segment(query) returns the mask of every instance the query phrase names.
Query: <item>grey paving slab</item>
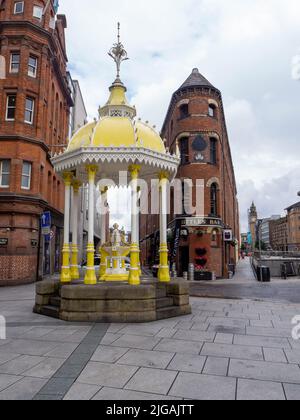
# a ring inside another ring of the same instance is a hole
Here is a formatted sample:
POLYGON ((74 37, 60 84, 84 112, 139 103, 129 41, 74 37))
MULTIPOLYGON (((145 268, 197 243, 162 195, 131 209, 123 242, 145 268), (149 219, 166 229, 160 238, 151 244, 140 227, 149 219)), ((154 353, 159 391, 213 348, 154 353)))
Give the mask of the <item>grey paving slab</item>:
POLYGON ((241 328, 235 327, 216 326, 209 326, 208 331, 209 332, 213 332, 225 334, 230 334, 245 335, 246 333, 246 327, 241 328))
POLYGON ((170 396, 201 400, 235 400, 236 388, 236 379, 197 374, 187 373, 179 373, 169 393, 170 396))
POLYGON ((130 350, 123 356, 119 359, 117 363, 120 364, 142 367, 157 368, 162 369, 166 368, 174 357, 175 353, 161 352, 156 351, 138 350, 130 350))
POLYGON ((91 361, 101 362, 108 363, 114 363, 120 359, 124 354, 128 352, 129 348, 122 348, 116 347, 106 346, 100 345, 97 349, 93 356, 92 355, 91 361))
POLYGON ((249 320, 245 320, 222 317, 209 317, 207 320, 207 324, 208 322, 211 326, 215 326, 234 327, 243 328, 251 324, 249 320))
POLYGON ((152 350, 161 340, 161 338, 155 337, 151 337, 135 335, 124 335, 110 345, 119 347, 128 348, 132 348, 146 350, 152 350))
POLYGON ((212 343, 205 343, 201 351, 201 355, 206 356, 233 358, 249 360, 264 360, 262 349, 258 347, 244 346, 226 344, 212 343))
POLYGON ((282 384, 274 382, 259 381, 253 380, 238 379, 237 400, 248 401, 282 401, 286 400, 282 384))
POLYGON ((30 356, 24 355, 16 358, 0 366, 0 373, 19 375, 23 374, 26 371, 39 364, 45 360, 45 358, 37 356, 30 356))
POLYGON ((156 335, 162 328, 162 326, 158 325, 154 325, 150 323, 151 324, 143 325, 139 325, 141 324, 125 326, 119 331, 119 333, 127 335, 135 335, 148 337, 152 337, 156 335))
POLYGON ((20 356, 20 354, 6 353, 2 352, 0 347, 0 365, 10 361, 14 359, 15 359, 20 356))
POLYGON ((138 369, 138 367, 109 364, 98 362, 89 362, 79 377, 78 382, 87 384, 103 386, 119 388, 123 388, 125 385, 135 373, 138 369))
POLYGON ((47 380, 43 379, 35 378, 22 378, 21 380, 14 384, 9 387, 0 393, 0 400, 32 400, 33 398, 45 384, 47 380))
POLYGON ((250 326, 253 327, 261 327, 274 328, 274 327, 271 321, 265 320, 250 320, 250 326))
POLYGON ((62 365, 64 362, 64 360, 55 358, 51 358, 49 357, 34 367, 30 369, 23 372, 24 376, 49 379, 53 376, 62 365))
POLYGON ((248 335, 261 336, 279 337, 286 338, 291 338, 292 330, 292 328, 286 329, 271 328, 255 327, 246 327, 246 332, 248 335))
POLYGON ((209 328, 210 324, 201 322, 194 322, 192 327, 191 330, 194 331, 207 331, 209 328))
POLYGON ((118 324, 111 324, 108 328, 107 333, 111 333, 113 334, 117 333, 122 329, 124 328, 124 324, 120 324, 122 323, 118 324))
POLYGON ((294 364, 300 364, 300 349, 296 349, 290 350, 286 349, 285 352, 287 358, 289 363, 294 364))
POLYGON ((122 337, 122 334, 118 334, 106 333, 101 342, 104 345, 110 345, 118 339, 122 337))
POLYGON ((177 375, 177 372, 157 369, 141 368, 133 377, 125 387, 125 389, 136 391, 146 392, 156 394, 162 394, 167 395, 177 375))
POLYGON ((206 357, 202 356, 185 354, 176 354, 174 358, 172 360, 168 367, 168 370, 196 373, 202 373, 203 368, 206 361, 206 357))
MULTIPOLYGON (((176 329, 181 330, 190 330, 194 324, 195 320, 193 318, 193 322, 189 321, 184 321, 180 322, 176 325, 176 329)), ((197 323, 197 320, 196 321, 197 323)))
POLYGON ((263 348, 264 355, 265 361, 269 362, 280 363, 287 363, 287 358, 283 350, 282 349, 272 348, 263 348))
POLYGON ((99 387, 100 386, 84 384, 76 383, 72 385, 67 394, 65 395, 64 400, 73 401, 81 401, 90 400, 98 393, 101 388, 99 387))
POLYGON ((38 339, 44 337, 55 330, 54 328, 40 327, 33 327, 28 331, 21 335, 21 338, 26 339, 38 339))
POLYGON ((229 360, 228 358, 208 357, 204 367, 203 374, 210 375, 223 376, 227 376, 229 364, 229 360))
POLYGON ((191 331, 189 330, 180 330, 178 331, 177 331, 173 338, 175 339, 188 341, 203 342, 213 342, 216 334, 212 332, 191 331))
POLYGON ((286 338, 276 337, 253 336, 243 335, 235 335, 234 338, 234 344, 248 346, 266 347, 271 348, 290 349, 290 345, 287 339, 286 338))
POLYGON ((224 344, 233 344, 233 340, 234 336, 235 335, 231 334, 217 333, 214 341, 215 343, 224 344))
POLYGON ((40 340, 29 340, 17 339, 2 346, 1 349, 3 352, 10 353, 17 353, 25 355, 38 356, 42 356, 48 353, 61 343, 55 342, 48 342, 40 340))
POLYGON ((291 383, 300 384, 300 370, 298 366, 286 364, 255 361, 239 360, 235 360, 230 360, 229 372, 229 376, 247 379, 253 379, 269 381, 291 383))
POLYGON ((0 392, 22 379, 22 376, 10 375, 4 374, 0 374, 0 392))
POLYGON ((49 352, 44 355, 47 356, 57 358, 66 359, 71 356, 71 354, 75 351, 78 346, 78 344, 76 343, 62 343, 49 352))
POLYGON ((104 387, 96 394, 93 400, 116 401, 142 401, 149 400, 154 401, 163 400, 161 401, 173 400, 173 398, 165 395, 161 395, 141 392, 127 390, 123 389, 119 389, 111 388, 104 387))
POLYGON ((199 355, 201 349, 203 345, 203 343, 188 341, 184 340, 166 339, 162 339, 161 342, 153 349, 160 351, 176 353, 191 354, 199 355))
POLYGON ((174 328, 170 328, 164 327, 157 333, 155 337, 162 338, 172 338, 175 334, 178 331, 174 328))
POLYGON ((284 384, 284 388, 287 400, 292 401, 300 401, 300 385, 290 384, 284 384))

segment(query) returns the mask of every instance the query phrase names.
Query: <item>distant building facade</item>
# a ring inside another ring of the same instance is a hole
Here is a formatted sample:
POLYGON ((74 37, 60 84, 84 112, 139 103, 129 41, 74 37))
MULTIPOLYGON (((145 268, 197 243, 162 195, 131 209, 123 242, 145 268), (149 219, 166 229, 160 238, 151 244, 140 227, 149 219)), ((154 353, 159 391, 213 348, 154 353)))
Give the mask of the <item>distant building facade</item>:
POLYGON ((288 235, 288 250, 291 251, 300 251, 300 202, 297 203, 291 206, 286 209, 287 213, 288 235))
POLYGON ((270 242, 272 250, 277 251, 281 251, 283 252, 288 251, 288 222, 287 217, 282 217, 277 220, 271 220, 269 225, 270 229, 270 242))
POLYGON ((273 215, 272 217, 268 218, 262 219, 259 224, 259 235, 260 239, 267 249, 271 249, 272 248, 271 243, 271 222, 279 220, 282 217, 279 215, 273 215))
POLYGON ((70 108, 74 105, 67 77, 67 60, 65 40, 66 19, 65 15, 56 15, 57 1, 28 0, 24 1, 5 0, 0 2, 0 55, 5 65, 5 77, 0 79, 0 285, 28 283, 36 280, 40 274, 58 272, 61 264, 60 258, 62 243, 64 196, 63 181, 55 174, 51 161, 51 156, 65 148, 68 135, 70 108), (51 212, 51 234, 46 237, 44 241, 40 234, 40 216, 45 211, 51 212))

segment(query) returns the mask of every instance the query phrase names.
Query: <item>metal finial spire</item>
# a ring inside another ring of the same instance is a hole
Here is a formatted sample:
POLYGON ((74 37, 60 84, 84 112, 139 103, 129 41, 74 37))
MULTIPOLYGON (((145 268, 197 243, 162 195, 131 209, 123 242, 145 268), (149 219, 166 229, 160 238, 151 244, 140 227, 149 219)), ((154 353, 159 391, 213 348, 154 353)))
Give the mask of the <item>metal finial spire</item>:
POLYGON ((129 59, 126 50, 125 50, 123 45, 120 40, 120 23, 118 23, 118 33, 117 38, 118 42, 114 44, 110 51, 108 53, 110 57, 112 57, 116 64, 117 68, 117 78, 119 81, 120 77, 120 67, 122 62, 127 60, 129 59))

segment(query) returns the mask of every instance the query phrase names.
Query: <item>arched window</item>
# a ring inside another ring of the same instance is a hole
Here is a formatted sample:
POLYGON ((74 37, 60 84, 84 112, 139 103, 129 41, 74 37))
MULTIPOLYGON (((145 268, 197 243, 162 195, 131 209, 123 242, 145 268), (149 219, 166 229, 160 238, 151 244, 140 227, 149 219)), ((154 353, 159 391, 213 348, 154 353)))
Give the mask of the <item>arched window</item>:
POLYGON ((211 241, 211 246, 217 247, 218 245, 218 234, 217 230, 214 229, 212 232, 211 241))
POLYGON ((4 56, 0 55, 0 80, 6 78, 6 61, 4 56))
POLYGON ((185 104, 181 105, 179 109, 180 113, 180 118, 183 119, 188 117, 189 115, 189 106, 188 104, 185 104))
POLYGON ((218 215, 218 187, 216 183, 213 183, 211 186, 210 192, 211 204, 211 215, 215 217, 218 215))
POLYGON ((209 104, 209 116, 213 118, 217 117, 216 116, 216 106, 213 104, 209 104))
POLYGON ((189 140, 186 136, 185 138, 182 138, 179 143, 180 147, 181 161, 181 165, 185 165, 189 163, 189 140))
POLYGON ((217 163, 217 139, 213 138, 211 138, 210 141, 210 162, 212 165, 216 165, 217 163))

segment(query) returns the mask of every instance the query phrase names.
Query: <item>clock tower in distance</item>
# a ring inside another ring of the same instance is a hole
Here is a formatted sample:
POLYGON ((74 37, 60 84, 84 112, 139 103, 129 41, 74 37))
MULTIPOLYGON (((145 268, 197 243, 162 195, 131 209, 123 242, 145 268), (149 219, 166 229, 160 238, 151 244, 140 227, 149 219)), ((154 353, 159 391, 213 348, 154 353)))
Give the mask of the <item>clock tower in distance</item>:
POLYGON ((254 250, 257 239, 256 228, 256 226, 258 218, 257 209, 253 201, 252 204, 249 210, 248 216, 249 226, 249 232, 251 233, 252 241, 252 250, 254 250))

